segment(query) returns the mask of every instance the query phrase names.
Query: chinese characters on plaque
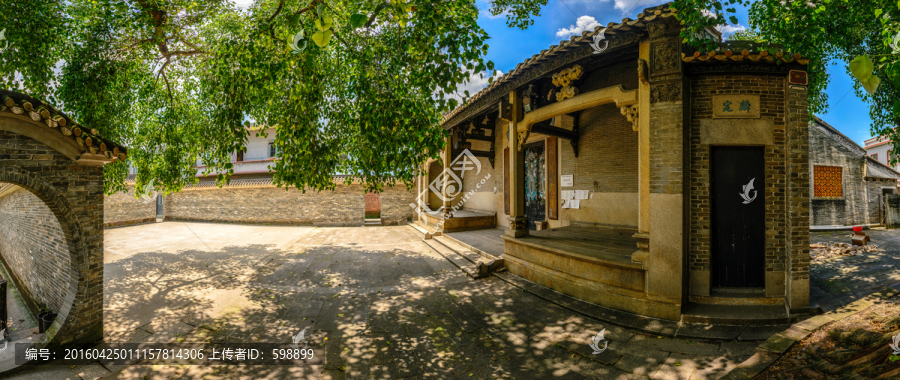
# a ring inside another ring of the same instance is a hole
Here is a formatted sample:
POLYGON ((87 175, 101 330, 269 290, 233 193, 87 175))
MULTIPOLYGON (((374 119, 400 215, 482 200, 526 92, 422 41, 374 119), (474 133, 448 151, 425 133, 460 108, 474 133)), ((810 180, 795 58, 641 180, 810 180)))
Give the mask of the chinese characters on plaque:
POLYGON ((714 95, 712 98, 712 108, 713 118, 760 118, 760 100, 759 95, 714 95))

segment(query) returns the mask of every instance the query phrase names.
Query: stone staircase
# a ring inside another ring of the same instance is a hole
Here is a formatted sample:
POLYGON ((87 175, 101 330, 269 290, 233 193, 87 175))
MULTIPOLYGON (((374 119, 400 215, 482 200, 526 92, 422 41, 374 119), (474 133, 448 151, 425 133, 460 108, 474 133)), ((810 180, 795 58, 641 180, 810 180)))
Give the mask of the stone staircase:
POLYGON ((423 242, 433 250, 445 258, 469 276, 475 278, 482 278, 488 276, 494 272, 505 270, 504 259, 496 257, 468 245, 440 232, 432 232, 416 224, 410 224, 411 227, 424 235, 423 242))
POLYGON ((798 321, 799 315, 791 315, 786 307, 784 297, 765 297, 764 289, 736 289, 724 290, 715 290, 708 296, 689 296, 689 303, 685 306, 682 317, 684 322, 737 325, 771 325, 791 323, 798 321))

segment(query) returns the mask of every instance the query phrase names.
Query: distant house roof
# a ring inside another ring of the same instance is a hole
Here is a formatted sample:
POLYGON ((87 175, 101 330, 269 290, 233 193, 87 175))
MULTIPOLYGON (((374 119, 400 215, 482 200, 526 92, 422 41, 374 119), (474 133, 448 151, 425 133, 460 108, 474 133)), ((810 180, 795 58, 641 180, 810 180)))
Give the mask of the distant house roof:
POLYGON ((865 149, 848 137, 829 124, 818 117, 814 117, 810 124, 814 124, 831 132, 837 142, 852 150, 861 156, 865 157, 866 161, 866 176, 880 178, 900 178, 900 173, 889 167, 868 156, 865 149))

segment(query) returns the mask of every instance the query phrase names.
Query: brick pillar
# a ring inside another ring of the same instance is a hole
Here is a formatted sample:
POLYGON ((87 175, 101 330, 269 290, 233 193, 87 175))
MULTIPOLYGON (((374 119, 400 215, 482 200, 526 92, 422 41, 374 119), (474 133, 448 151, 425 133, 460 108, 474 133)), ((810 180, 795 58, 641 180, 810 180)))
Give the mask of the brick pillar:
POLYGON ((648 297, 673 305, 665 318, 676 319, 680 318, 680 305, 682 301, 684 240, 683 228, 684 208, 683 192, 685 143, 684 138, 684 80, 681 57, 682 46, 679 22, 673 17, 657 19, 647 26, 650 35, 649 50, 649 82, 650 86, 649 129, 649 209, 654 211, 649 215, 649 252, 647 280, 648 297))
POLYGON ((510 169, 508 181, 510 192, 509 197, 510 199, 509 228, 506 232, 507 236, 519 237, 528 236, 528 231, 526 224, 526 219, 524 215, 524 203, 525 199, 524 186, 524 152, 520 145, 527 139, 527 131, 523 131, 525 137, 520 142, 517 126, 522 117, 521 102, 516 91, 511 91, 509 99, 512 107, 511 111, 512 119, 509 124, 510 131, 509 138, 510 169))
POLYGON ((787 159, 787 183, 788 187, 787 224, 786 261, 787 299, 789 308, 795 310, 809 307, 809 224, 810 187, 809 180, 809 142, 808 131, 809 127, 807 91, 806 86, 792 86, 788 84, 786 100, 786 125, 787 133, 785 149, 789 152, 787 159))

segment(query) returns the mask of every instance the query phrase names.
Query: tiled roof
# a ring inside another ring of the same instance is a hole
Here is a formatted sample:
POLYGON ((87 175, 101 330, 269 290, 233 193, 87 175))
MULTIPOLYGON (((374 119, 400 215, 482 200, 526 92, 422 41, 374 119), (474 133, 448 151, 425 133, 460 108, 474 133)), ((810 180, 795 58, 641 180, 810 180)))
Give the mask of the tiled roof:
POLYGON ((461 105, 452 111, 444 115, 441 124, 445 123, 480 98, 485 96, 503 84, 510 81, 536 65, 558 55, 591 43, 594 35, 603 31, 608 38, 617 34, 644 30, 646 26, 645 22, 651 21, 661 18, 674 17, 675 11, 670 8, 671 3, 667 3, 658 6, 644 9, 642 13, 638 14, 637 19, 624 18, 621 23, 609 23, 606 27, 598 26, 592 31, 585 31, 580 35, 574 35, 568 40, 563 40, 557 45, 553 45, 519 64, 515 68, 492 83, 471 97, 466 104, 461 105))
POLYGON ((36 122, 42 122, 55 131, 74 140, 78 145, 94 155, 104 156, 109 160, 125 160, 127 153, 127 148, 101 137, 97 130, 80 125, 72 119, 53 107, 36 99, 20 93, 0 89, 0 112, 10 112, 17 115, 24 115, 36 122))
POLYGON ((687 63, 712 62, 765 62, 774 63, 779 61, 785 63, 790 63, 794 62, 805 65, 811 60, 807 57, 803 57, 800 53, 795 53, 780 51, 781 46, 777 45, 767 45, 746 41, 730 41, 719 43, 716 50, 704 53, 697 51, 690 54, 682 53, 682 60, 687 63), (775 49, 773 52, 767 51, 775 49))

